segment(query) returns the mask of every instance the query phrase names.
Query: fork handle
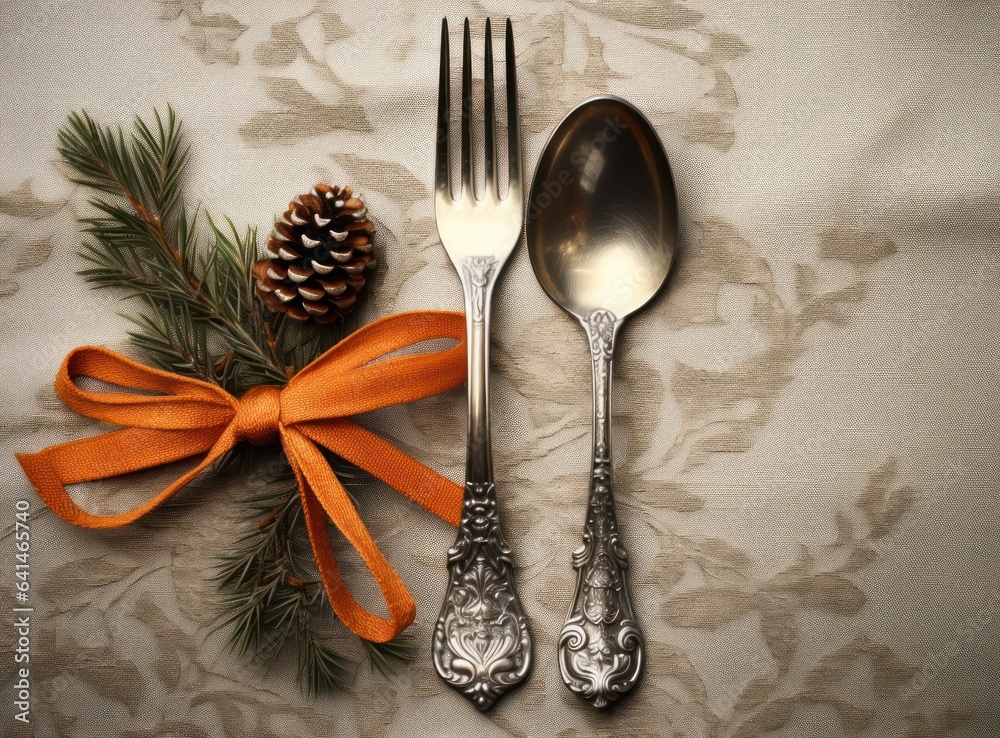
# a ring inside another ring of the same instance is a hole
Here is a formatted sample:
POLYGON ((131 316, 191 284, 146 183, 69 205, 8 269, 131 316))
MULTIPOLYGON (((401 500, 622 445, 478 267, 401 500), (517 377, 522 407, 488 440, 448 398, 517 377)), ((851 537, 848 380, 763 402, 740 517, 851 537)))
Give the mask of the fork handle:
POLYGON ((493 288, 496 283, 500 266, 494 257, 478 257, 468 256, 461 263, 461 278, 465 299, 465 308, 467 325, 468 361, 468 402, 469 412, 468 423, 466 481, 493 482, 493 472, 489 402, 490 324, 491 303, 493 288))
POLYGON ((462 517, 455 543, 448 551, 449 582, 443 606, 435 628, 432 648, 435 668, 444 681, 463 694, 481 711, 489 710, 499 697, 523 682, 531 667, 531 641, 525 616, 514 584, 511 549, 501 530, 493 475, 488 398, 489 338, 491 294, 501 265, 491 257, 468 257, 461 262, 460 273, 465 294, 469 353, 469 420, 465 493, 462 517))
POLYGON ((611 412, 612 361, 615 339, 621 322, 610 310, 593 310, 583 324, 592 352, 594 388, 593 466, 583 544, 573 555, 573 566, 577 573, 576 593, 558 643, 559 664, 563 680, 569 689, 598 708, 605 707, 635 686, 641 675, 644 662, 644 639, 635 617, 627 581, 628 556, 618 529, 612 487, 611 436, 610 428, 611 412))

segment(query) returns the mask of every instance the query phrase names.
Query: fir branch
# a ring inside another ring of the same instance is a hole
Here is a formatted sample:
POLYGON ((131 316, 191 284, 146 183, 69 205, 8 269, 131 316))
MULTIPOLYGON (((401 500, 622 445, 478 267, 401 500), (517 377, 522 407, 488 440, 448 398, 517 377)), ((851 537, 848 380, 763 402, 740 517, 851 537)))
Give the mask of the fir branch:
POLYGON ((208 335, 204 324, 192 321, 184 305, 175 305, 167 299, 164 311, 149 315, 123 316, 136 326, 136 330, 127 332, 131 342, 146 353, 157 368, 208 381, 216 381, 213 371, 213 359, 208 346, 208 335))
POLYGON ((136 115, 134 133, 128 141, 121 127, 115 132, 109 127, 101 127, 84 112, 69 115, 69 126, 58 132, 60 154, 81 176, 70 180, 109 195, 125 198, 143 222, 154 241, 183 271, 185 266, 178 251, 167 238, 164 224, 173 213, 179 194, 178 185, 188 162, 189 148, 182 148, 180 125, 172 108, 168 108, 168 117, 165 125, 158 111, 154 111, 160 136, 155 139, 143 121, 136 115))
MULTIPOLYGON (((300 684, 304 692, 321 693, 342 688, 352 679, 355 663, 333 651, 315 625, 329 617, 330 609, 312 557, 301 511, 297 483, 291 471, 282 463, 279 471, 269 476, 251 468, 255 463, 245 461, 241 476, 267 477, 263 490, 242 501, 243 534, 218 561, 214 577, 224 595, 222 613, 217 629, 228 628, 230 645, 236 651, 270 667, 286 645, 294 645, 297 653, 300 684)), ((378 644, 362 640, 371 669, 387 678, 394 674, 399 664, 412 661, 416 653, 416 644, 411 637, 401 636, 388 644, 378 644)), ((334 459, 335 471, 348 490, 362 482, 358 470, 343 460, 334 459)), ((257 465, 274 462, 255 460, 257 465)))
MULTIPOLYGON (((319 633, 315 621, 330 612, 323 588, 317 578, 306 536, 296 480, 286 468, 271 478, 263 491, 245 500, 244 509, 251 523, 246 533, 233 544, 231 552, 220 559, 214 576, 225 597, 223 603, 225 610, 217 628, 230 628, 229 643, 239 654, 250 655, 269 667, 288 643, 294 644, 297 652, 298 676, 303 690, 315 694, 346 688, 354 676, 355 664, 334 651, 319 633)), ((337 475, 347 477, 351 472, 340 467, 337 475)))
MULTIPOLYGON (((176 113, 169 106, 165 116, 154 110, 154 125, 136 117, 130 133, 98 124, 86 112, 72 113, 59 135, 59 153, 77 175, 71 180, 96 192, 90 202, 97 214, 80 220, 86 238, 79 253, 89 266, 79 272, 96 289, 117 289, 146 306, 146 311, 125 316, 133 325, 128 338, 158 368, 216 383, 236 396, 261 383, 284 385, 289 375, 301 369, 348 334, 353 325, 305 326, 282 315, 266 313, 255 293, 252 267, 256 258, 257 233, 252 227, 241 230, 230 220, 216 221, 206 214, 207 229, 200 227, 200 212, 185 209, 182 186, 189 153, 176 113)), ((285 461, 259 492, 242 502, 247 531, 219 561, 215 575, 225 608, 216 629, 229 628, 232 649, 270 663, 291 643, 296 647, 301 688, 313 694, 346 688, 353 676, 354 664, 331 647, 318 624, 330 619, 331 612, 308 545, 296 481, 285 461)), ((414 643, 403 637, 387 645, 364 642, 372 669, 389 676, 396 662, 413 659, 414 643)), ((242 447, 227 460, 240 459, 244 476, 258 460, 253 450, 242 447)), ((356 469, 342 461, 334 461, 337 475, 349 485, 356 469)))
POLYGON ((412 636, 400 635, 392 641, 385 643, 379 643, 363 640, 372 671, 378 671, 383 677, 388 678, 396 674, 398 666, 403 663, 411 663, 416 657, 418 644, 412 636))
POLYGON ((278 345, 287 347, 280 354, 280 360, 294 371, 300 370, 352 332, 355 325, 355 319, 353 315, 342 321, 318 327, 314 329, 295 320, 288 320, 286 316, 282 315, 278 345))
POLYGON ((339 690, 346 690, 350 685, 350 678, 349 674, 352 664, 327 646, 309 630, 306 634, 299 660, 299 671, 300 683, 304 682, 309 694, 316 695, 339 690))
POLYGON ((157 365, 219 381, 225 378, 228 390, 238 392, 261 382, 284 384, 288 376, 274 349, 268 347, 262 326, 264 312, 254 297, 250 267, 256 255, 256 232, 250 227, 242 235, 230 221, 225 231, 209 220, 213 238, 203 250, 199 250, 197 213, 189 214, 181 201, 181 184, 189 156, 180 125, 172 108, 165 117, 155 112, 156 125, 152 128, 137 116, 130 136, 98 124, 85 113, 74 113, 59 134, 59 154, 79 175, 72 180, 106 196, 90 200, 99 215, 82 220, 88 239, 80 254, 94 266, 80 273, 97 287, 122 289, 127 295, 140 298, 150 309, 151 319, 138 325, 130 337, 157 365), (207 345, 219 347, 218 356, 202 356, 189 351, 181 334, 200 322, 212 331, 207 345), (220 375, 213 369, 225 354, 227 371, 220 375), (192 358, 203 362, 193 372, 188 363, 192 358))

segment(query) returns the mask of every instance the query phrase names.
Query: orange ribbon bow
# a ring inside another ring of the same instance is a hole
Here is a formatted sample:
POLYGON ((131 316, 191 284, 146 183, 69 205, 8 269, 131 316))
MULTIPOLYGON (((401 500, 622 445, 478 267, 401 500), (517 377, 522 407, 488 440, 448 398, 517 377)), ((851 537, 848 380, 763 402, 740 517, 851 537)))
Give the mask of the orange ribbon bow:
POLYGON ((86 346, 69 352, 55 380, 56 393, 68 407, 83 415, 126 427, 105 434, 49 447, 37 453, 16 456, 39 495, 54 512, 72 524, 90 529, 124 526, 149 513, 242 440, 260 446, 280 439, 299 485, 306 524, 318 570, 335 614, 355 633, 373 642, 389 641, 415 620, 415 603, 401 579, 382 554, 318 446, 326 448, 387 483, 428 510, 454 525, 460 521, 463 489, 345 417, 430 396, 458 386, 466 377, 465 317, 460 312, 426 311, 389 316, 353 333, 296 374, 284 388, 258 385, 239 398, 210 383, 147 367, 102 347, 86 346), (64 485, 117 476, 206 453, 202 461, 146 503, 118 515, 102 516, 85 512, 69 496, 64 485), (360 554, 379 586, 391 616, 387 620, 368 611, 353 598, 342 578, 329 540, 324 512, 360 554), (456 338, 460 344, 442 351, 381 358, 397 350, 435 338, 456 338), (164 393, 157 395, 82 390, 72 381, 82 375, 127 388, 164 393))

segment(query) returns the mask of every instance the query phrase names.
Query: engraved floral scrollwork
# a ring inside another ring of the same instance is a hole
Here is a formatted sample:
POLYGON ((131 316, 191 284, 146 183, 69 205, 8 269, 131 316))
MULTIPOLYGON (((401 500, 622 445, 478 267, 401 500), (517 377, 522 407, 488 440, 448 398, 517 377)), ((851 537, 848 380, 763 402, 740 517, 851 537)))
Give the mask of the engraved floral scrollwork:
POLYGON ((589 314, 587 320, 590 331, 592 351, 596 361, 599 356, 608 359, 612 357, 614 335, 617 319, 611 311, 604 309, 596 309, 589 314))
MULTIPOLYGON (((611 311, 604 309, 598 309, 593 311, 588 315, 587 324, 594 366, 594 380, 597 394, 596 398, 595 411, 596 420, 600 423, 606 422, 608 376, 610 369, 617 318, 611 311)), ((599 443, 603 443, 603 435, 598 434, 599 443)))
POLYGON ((635 619, 626 581, 627 554, 621 543, 613 508, 610 458, 606 455, 595 459, 588 516, 582 545, 573 555, 573 565, 579 575, 574 604, 559 640, 559 661, 564 681, 572 691, 599 707, 605 707, 634 686, 642 670, 644 659, 642 634, 635 619))
POLYGON ((629 558, 620 538, 614 509, 610 447, 609 386, 617 318, 610 310, 598 309, 589 314, 586 323, 592 354, 595 388, 594 441, 594 461, 587 515, 582 546, 573 554, 573 565, 577 573, 577 586, 572 609, 559 639, 559 659, 563 680, 572 691, 599 707, 605 707, 635 686, 642 671, 644 659, 644 640, 634 616, 626 579, 629 558))
POLYGON ((471 289, 470 302, 473 321, 480 324, 484 319, 487 287, 493 275, 497 265, 494 256, 468 256, 462 262, 461 267, 471 289))
POLYGON ((530 669, 531 644, 526 620, 515 593, 512 570, 511 550, 499 527, 495 488, 493 483, 468 483, 459 535, 448 555, 450 576, 448 592, 435 629, 433 644, 433 656, 436 670, 447 683, 464 694, 480 710, 488 710, 499 697, 522 682, 530 669))

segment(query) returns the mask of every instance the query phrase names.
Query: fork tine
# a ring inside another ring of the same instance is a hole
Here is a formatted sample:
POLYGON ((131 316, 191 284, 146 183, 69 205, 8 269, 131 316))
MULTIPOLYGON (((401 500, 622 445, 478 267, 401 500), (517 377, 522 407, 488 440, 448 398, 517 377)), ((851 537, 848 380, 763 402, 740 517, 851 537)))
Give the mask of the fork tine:
POLYGON ((445 196, 451 201, 452 195, 449 180, 450 175, 449 158, 449 144, 448 133, 450 118, 450 74, 448 28, 447 19, 443 18, 442 23, 441 54, 440 61, 439 94, 435 171, 435 183, 436 193, 439 198, 445 196))
POLYGON ((484 161, 485 175, 485 197, 500 198, 496 185, 495 129, 494 82, 494 72, 491 22, 487 17, 486 24, 484 89, 485 127, 484 135, 485 143, 485 157, 484 161))
POLYGON ((507 97, 509 169, 508 199, 513 199, 518 203, 523 199, 521 151, 518 110, 514 44, 511 21, 509 17, 506 22, 506 91, 507 97))
POLYGON ((462 86, 462 117, 461 150, 462 179, 460 196, 475 200, 475 182, 473 176, 473 170, 471 150, 472 138, 472 101, 471 78, 471 45, 469 21, 466 17, 464 25, 462 86))

